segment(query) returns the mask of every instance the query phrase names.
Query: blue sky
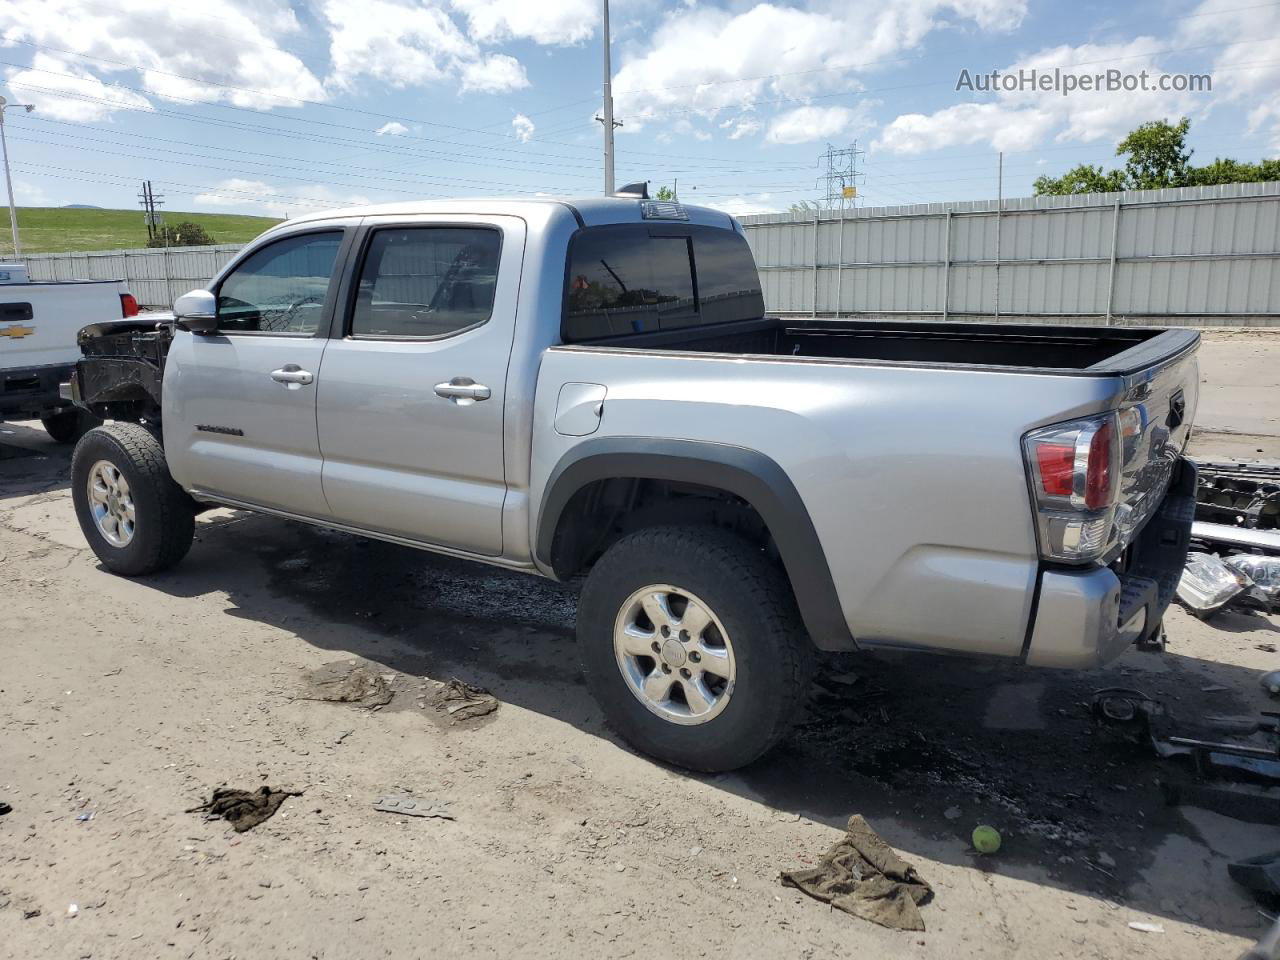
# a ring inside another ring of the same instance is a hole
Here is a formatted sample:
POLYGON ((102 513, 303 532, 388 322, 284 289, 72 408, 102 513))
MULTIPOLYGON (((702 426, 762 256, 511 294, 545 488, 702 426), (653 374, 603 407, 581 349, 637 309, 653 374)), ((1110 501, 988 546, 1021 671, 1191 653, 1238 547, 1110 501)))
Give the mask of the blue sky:
MULTIPOLYGON (((115 0, 44 0, 40 5, 0 0, 0 66, 9 100, 37 105, 32 114, 10 109, 6 124, 19 204, 135 207, 139 181, 149 178, 169 209, 288 214, 355 202, 476 195, 585 195, 601 191, 599 104, 601 87, 599 5, 595 0, 115 0)), ((615 0, 612 9, 619 180, 678 181, 681 198, 748 214, 819 198, 820 156, 829 144, 863 148, 859 203, 873 205, 995 197, 997 151, 1004 150, 1005 196, 1027 195, 1035 177, 1084 162, 1111 164, 1116 141, 1140 121, 1190 115, 1197 161, 1224 154, 1251 160, 1280 153, 1280 3, 1221 0, 1067 4, 1025 0, 798 0, 768 4, 615 0), (1107 71, 1211 74, 1209 92, 957 92, 958 75, 1021 67, 1089 74, 1107 71)))

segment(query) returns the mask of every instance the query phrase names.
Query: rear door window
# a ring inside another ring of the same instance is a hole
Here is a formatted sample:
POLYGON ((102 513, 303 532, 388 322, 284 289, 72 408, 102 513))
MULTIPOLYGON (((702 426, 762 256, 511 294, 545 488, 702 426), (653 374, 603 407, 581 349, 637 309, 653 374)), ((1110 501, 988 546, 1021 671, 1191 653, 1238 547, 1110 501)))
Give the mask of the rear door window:
POLYGON ((565 293, 561 340, 568 343, 689 326, 760 318, 765 312, 756 265, 745 239, 734 231, 698 225, 658 227, 646 224, 596 227, 580 230, 571 243, 565 293))
POLYGON ((381 228, 373 233, 360 274, 350 332, 354 338, 437 338, 450 336, 488 321, 493 309, 502 234, 493 228, 432 227, 381 228))
POLYGON ((687 236, 653 236, 643 227, 638 230, 606 228, 582 232, 572 244, 563 338, 570 341, 650 331, 696 322, 697 304, 693 275, 690 242, 687 236))

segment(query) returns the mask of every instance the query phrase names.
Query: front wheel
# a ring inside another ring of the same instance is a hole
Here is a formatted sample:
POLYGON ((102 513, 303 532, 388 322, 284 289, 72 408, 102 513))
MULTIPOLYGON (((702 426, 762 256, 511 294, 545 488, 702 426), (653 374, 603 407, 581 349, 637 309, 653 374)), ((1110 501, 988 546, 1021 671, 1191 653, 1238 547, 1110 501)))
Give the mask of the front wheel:
POLYGON ((635 747, 656 758, 686 768, 708 772, 732 770, 754 761, 778 742, 792 725, 809 682, 813 653, 785 579, 759 548, 729 533, 710 527, 666 527, 639 531, 620 540, 605 553, 586 579, 579 605, 577 635, 587 681, 611 726, 635 747))
POLYGON ((162 446, 156 436, 144 426, 132 423, 114 423, 88 431, 77 444, 72 460, 72 493, 78 521, 87 541, 105 567, 118 574, 135 576, 158 572, 176 564, 188 552, 194 536, 195 504, 169 474, 162 446))

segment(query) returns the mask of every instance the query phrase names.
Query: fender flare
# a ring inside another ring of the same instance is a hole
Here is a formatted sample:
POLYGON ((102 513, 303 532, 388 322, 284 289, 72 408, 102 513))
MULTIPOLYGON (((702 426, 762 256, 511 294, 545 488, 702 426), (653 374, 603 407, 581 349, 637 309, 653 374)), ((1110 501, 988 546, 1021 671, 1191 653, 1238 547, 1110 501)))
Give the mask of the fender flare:
POLYGON ((618 437, 586 440, 566 453, 549 474, 537 521, 534 552, 539 566, 549 570, 554 539, 563 511, 575 494, 591 482, 616 478, 636 478, 691 483, 722 490, 746 501, 760 515, 773 536, 806 628, 817 647, 824 650, 854 650, 856 646, 844 617, 829 566, 808 510, 784 469, 764 453, 744 447, 703 441, 618 437))

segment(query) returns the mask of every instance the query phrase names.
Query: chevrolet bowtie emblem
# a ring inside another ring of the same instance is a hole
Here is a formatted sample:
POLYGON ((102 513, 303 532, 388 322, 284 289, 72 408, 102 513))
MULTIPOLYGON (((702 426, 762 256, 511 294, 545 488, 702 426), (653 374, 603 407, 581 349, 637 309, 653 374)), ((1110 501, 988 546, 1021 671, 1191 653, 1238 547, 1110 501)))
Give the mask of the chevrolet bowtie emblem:
POLYGON ((12 325, 7 327, 0 327, 0 336, 18 339, 34 334, 34 328, 17 325, 12 325))

